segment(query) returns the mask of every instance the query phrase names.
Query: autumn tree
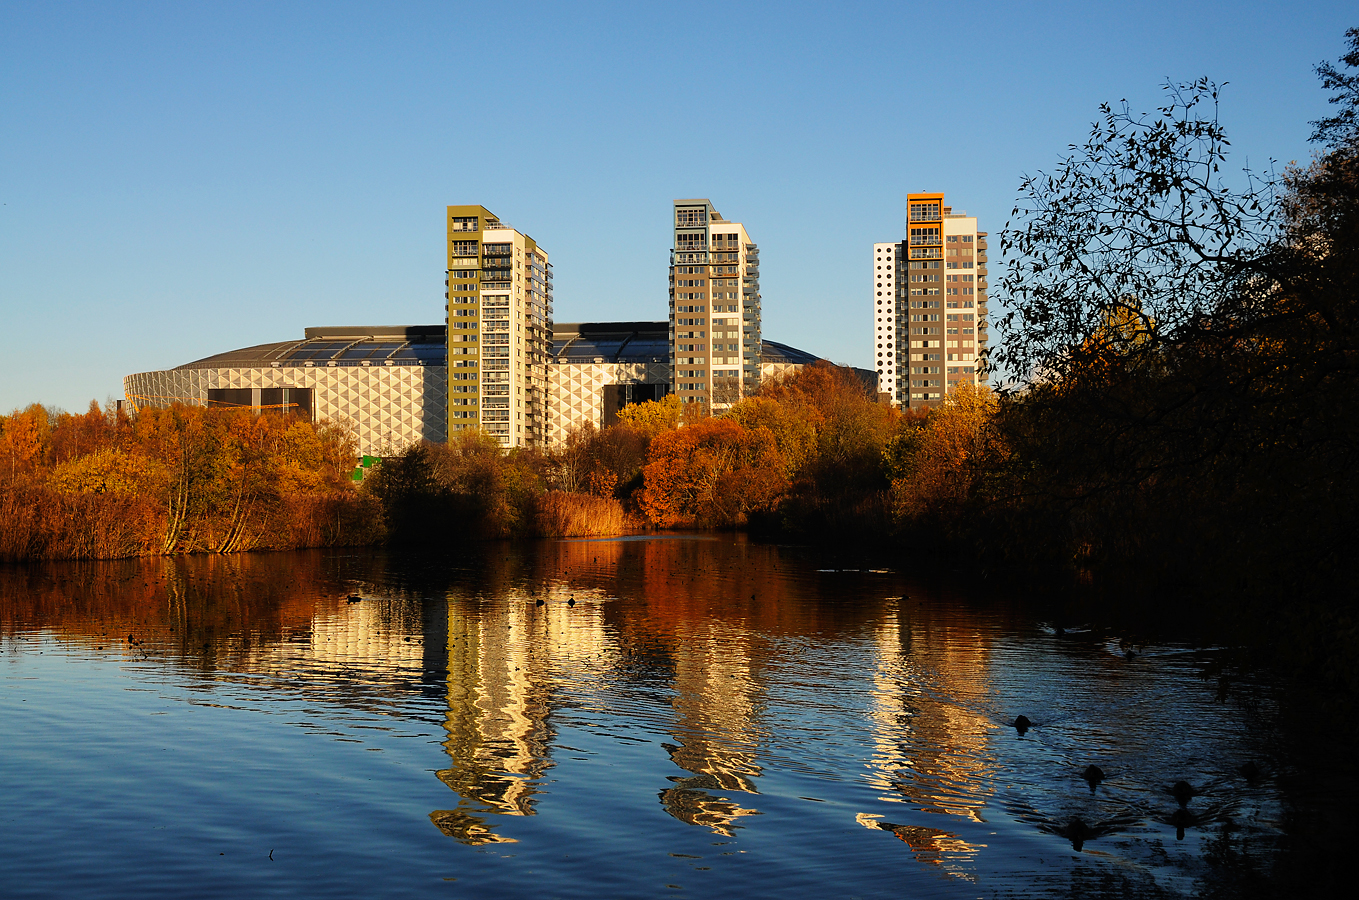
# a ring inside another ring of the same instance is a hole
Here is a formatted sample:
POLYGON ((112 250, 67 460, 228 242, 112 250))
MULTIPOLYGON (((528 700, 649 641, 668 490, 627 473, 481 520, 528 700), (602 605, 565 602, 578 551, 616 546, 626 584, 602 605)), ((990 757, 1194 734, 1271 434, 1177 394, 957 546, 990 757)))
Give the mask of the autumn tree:
POLYGON ((640 496, 641 507, 651 521, 664 527, 685 524, 722 527, 744 524, 751 512, 769 507, 787 487, 786 466, 778 452, 773 434, 767 428, 745 429, 732 418, 710 418, 659 435, 652 443, 650 461, 645 468, 645 486, 640 496))
MULTIPOLYGON (((1336 579, 1350 553, 1348 536, 1359 524, 1359 414, 1359 301, 1354 280, 1359 267, 1359 140, 1352 123, 1359 81, 1337 66, 1321 70, 1342 109, 1317 127, 1326 151, 1307 169, 1290 168, 1278 181, 1243 174, 1236 190, 1225 182, 1229 144, 1217 116, 1217 90, 1206 81, 1169 89, 1167 105, 1150 118, 1107 106, 1088 143, 1075 149, 1053 174, 1027 179, 1004 245, 1012 256, 1001 291, 1009 308, 997 359, 1017 374, 1033 376, 1001 406, 997 420, 1008 454, 995 508, 1009 518, 991 519, 991 545, 1009 558, 1075 566, 1112 583, 1262 608, 1281 592, 1320 599, 1288 601, 1333 636, 1353 628, 1354 585, 1336 579)), ((1344 68, 1359 67, 1359 31, 1352 31, 1344 68)))
POLYGON ((641 474, 650 440, 644 432, 623 421, 616 425, 600 430, 588 423, 568 434, 564 445, 552 452, 548 466, 549 479, 556 490, 575 493, 587 493, 598 497, 626 500, 641 486, 641 474))
POLYGON ((892 478, 894 513, 901 519, 914 524, 928 520, 932 523, 968 512, 974 486, 996 460, 998 453, 993 421, 998 408, 997 398, 988 387, 964 383, 952 390, 939 405, 891 439, 884 448, 884 459, 892 478))
POLYGON ((0 556, 11 558, 109 558, 149 552, 239 551, 260 547, 310 546, 372 539, 371 530, 362 524, 362 502, 347 479, 355 461, 352 435, 328 423, 315 424, 294 416, 253 415, 246 410, 210 410, 185 406, 142 410, 135 419, 94 404, 82 415, 35 407, 0 419, 0 449, 12 450, 12 469, 0 477, 0 515, 7 526, 0 536, 0 556))
POLYGON ((799 458, 790 492, 778 505, 778 516, 765 525, 808 538, 827 536, 856 540, 866 534, 886 533, 887 484, 882 465, 882 446, 895 431, 900 414, 885 402, 878 402, 877 392, 850 369, 819 361, 786 378, 763 385, 758 398, 778 405, 783 423, 804 422, 812 438, 796 426, 785 425, 774 429, 781 446, 799 458))
POLYGON ((678 395, 670 394, 660 400, 627 405, 618 411, 618 420, 620 424, 630 427, 649 440, 666 431, 672 430, 678 427, 683 417, 686 404, 682 403, 678 395))

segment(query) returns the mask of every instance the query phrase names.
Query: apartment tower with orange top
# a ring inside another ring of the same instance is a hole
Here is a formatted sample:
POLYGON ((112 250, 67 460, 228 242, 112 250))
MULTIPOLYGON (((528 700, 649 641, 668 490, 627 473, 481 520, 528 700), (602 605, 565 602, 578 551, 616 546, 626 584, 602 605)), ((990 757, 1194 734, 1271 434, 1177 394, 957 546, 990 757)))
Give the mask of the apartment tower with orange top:
POLYGON ((895 406, 912 407, 936 405, 961 383, 978 384, 984 382, 983 356, 987 343, 987 233, 978 231, 976 218, 951 211, 943 193, 910 193, 907 199, 906 239, 898 243, 875 243, 873 252, 874 296, 874 350, 879 392, 888 395, 895 406))

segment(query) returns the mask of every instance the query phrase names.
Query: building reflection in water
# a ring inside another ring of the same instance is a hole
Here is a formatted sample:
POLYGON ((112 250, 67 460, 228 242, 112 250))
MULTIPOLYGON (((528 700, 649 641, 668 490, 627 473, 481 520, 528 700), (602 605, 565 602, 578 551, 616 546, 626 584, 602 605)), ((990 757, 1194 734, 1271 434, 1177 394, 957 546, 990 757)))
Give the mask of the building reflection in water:
POLYGON ((739 818, 759 814, 728 797, 732 793, 758 794, 754 780, 762 773, 756 757, 759 743, 756 721, 760 710, 759 694, 748 637, 710 623, 702 628, 691 627, 674 655, 673 734, 680 743, 664 745, 673 763, 691 775, 669 777, 675 786, 660 791, 660 800, 668 813, 681 821, 707 828, 718 834, 730 836, 739 818))
MULTIPOLYGON (((998 726, 985 715, 976 711, 990 692, 988 665, 991 641, 976 620, 936 620, 929 606, 915 605, 910 612, 901 604, 875 628, 876 660, 869 711, 874 745, 868 780, 881 791, 880 800, 907 804, 922 812, 981 823, 986 805, 993 792, 996 763, 988 746, 988 734, 998 726)), ((866 827, 892 831, 924 863, 943 866, 953 874, 969 878, 972 861, 984 845, 970 843, 946 828, 893 824, 876 815, 860 814, 856 820, 866 827)))
MULTIPOLYGON (((18 583, 0 579, 1 622, 62 620, 68 637, 86 628, 93 648, 130 632, 216 679, 237 672, 272 676, 252 683, 386 715, 424 715, 431 699, 443 707, 445 767, 436 774, 458 799, 429 816, 441 831, 469 845, 510 840, 497 832, 496 817, 534 815, 553 756, 554 712, 592 706, 630 719, 624 725, 670 736, 661 743, 675 768, 655 789, 668 816, 728 836, 757 810, 763 751, 769 750, 768 694, 776 670, 769 663, 782 646, 830 647, 843 638, 871 636, 876 665, 869 691, 874 750, 869 777, 884 797, 927 811, 981 821, 990 764, 984 749, 990 723, 961 704, 930 701, 929 696, 977 696, 985 692, 987 642, 980 630, 888 615, 865 620, 865 607, 824 603, 826 587, 797 564, 782 567, 778 549, 734 540, 550 541, 523 551, 486 552, 455 571, 433 567, 419 576, 374 554, 341 564, 323 554, 169 560, 33 570, 18 583), (345 603, 356 586, 366 599, 345 603)), ((944 827, 933 831, 918 823, 885 826, 923 857, 957 857, 966 846, 944 827)))
POLYGON ((581 591, 579 606, 567 606, 573 591, 562 583, 531 586, 502 569, 485 580, 475 594, 460 588, 449 591, 447 623, 447 706, 444 747, 451 764, 436 775, 460 797, 456 809, 434 811, 429 817, 440 830, 464 843, 475 844, 513 840, 496 833, 492 815, 533 816, 544 773, 553 766, 551 751, 555 733, 549 716, 565 699, 559 685, 566 671, 575 689, 616 665, 616 647, 606 639, 598 598, 581 591))
POLYGON ((552 764, 550 756, 551 727, 548 722, 550 683, 544 653, 530 650, 542 645, 548 614, 538 614, 532 603, 518 597, 496 611, 476 609, 474 600, 452 597, 448 606, 446 739, 443 744, 451 765, 437 773, 440 780, 459 795, 457 809, 431 812, 431 821, 448 835, 468 844, 506 841, 487 824, 487 814, 532 816, 539 779, 552 764))
POLYGON ((741 818, 760 813, 735 795, 757 795, 763 688, 761 669, 767 651, 760 625, 772 625, 789 613, 780 583, 763 565, 751 565, 747 553, 765 554, 769 548, 734 543, 678 540, 563 542, 556 547, 558 569, 610 596, 627 598, 626 610, 607 607, 623 656, 632 660, 631 677, 647 682, 654 703, 669 702, 667 721, 655 723, 674 738, 662 745, 682 774, 673 774, 657 794, 664 810, 678 820, 730 837, 741 818), (666 692, 656 691, 658 679, 665 681, 666 692))

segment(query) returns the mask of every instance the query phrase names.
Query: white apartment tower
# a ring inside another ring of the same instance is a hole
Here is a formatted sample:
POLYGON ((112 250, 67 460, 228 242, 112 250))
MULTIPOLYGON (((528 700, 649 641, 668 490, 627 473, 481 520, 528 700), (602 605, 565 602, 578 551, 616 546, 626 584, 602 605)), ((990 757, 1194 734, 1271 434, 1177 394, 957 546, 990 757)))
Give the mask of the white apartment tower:
POLYGON ((669 298, 669 332, 672 390, 685 402, 705 404, 710 411, 722 410, 759 388, 761 373, 761 313, 759 283, 759 252, 741 223, 725 221, 707 198, 674 200, 674 241, 670 261, 669 298))
POLYGON ((449 413, 448 434, 475 427, 495 437, 502 447, 541 447, 547 439, 547 360, 551 346, 552 312, 552 275, 547 253, 530 237, 505 224, 483 206, 463 205, 447 207, 448 265, 446 272, 449 413))
POLYGON ((908 194, 906 241, 874 244, 874 346, 880 393, 887 393, 895 405, 915 407, 937 404, 960 383, 979 384, 984 378, 982 355, 987 345, 986 232, 978 232, 976 219, 945 206, 943 193, 908 194))

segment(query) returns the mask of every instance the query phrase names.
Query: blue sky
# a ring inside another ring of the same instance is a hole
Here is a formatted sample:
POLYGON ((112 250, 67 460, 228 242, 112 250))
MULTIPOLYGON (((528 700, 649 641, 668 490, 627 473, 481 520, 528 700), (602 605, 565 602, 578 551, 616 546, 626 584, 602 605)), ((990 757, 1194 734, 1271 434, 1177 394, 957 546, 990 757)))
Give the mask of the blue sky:
POLYGON ((664 319, 671 199, 708 196, 726 217, 743 222, 761 246, 765 337, 863 367, 870 364, 869 261, 872 242, 901 239, 906 192, 939 189, 994 235, 1004 227, 1021 175, 1052 167, 1068 144, 1083 140, 1101 102, 1126 99, 1139 110, 1155 108, 1164 79, 1229 81, 1220 108, 1240 165, 1309 158, 1309 123, 1329 110, 1312 68, 1343 53, 1345 28, 1359 24, 1353 5, 1337 3, 686 3, 674 4, 16 3, 0 0, 0 410, 40 402, 76 410, 121 393, 121 377, 248 345, 297 338, 310 325, 433 323, 443 320, 444 206, 480 202, 540 242, 555 263, 556 320, 664 319))

